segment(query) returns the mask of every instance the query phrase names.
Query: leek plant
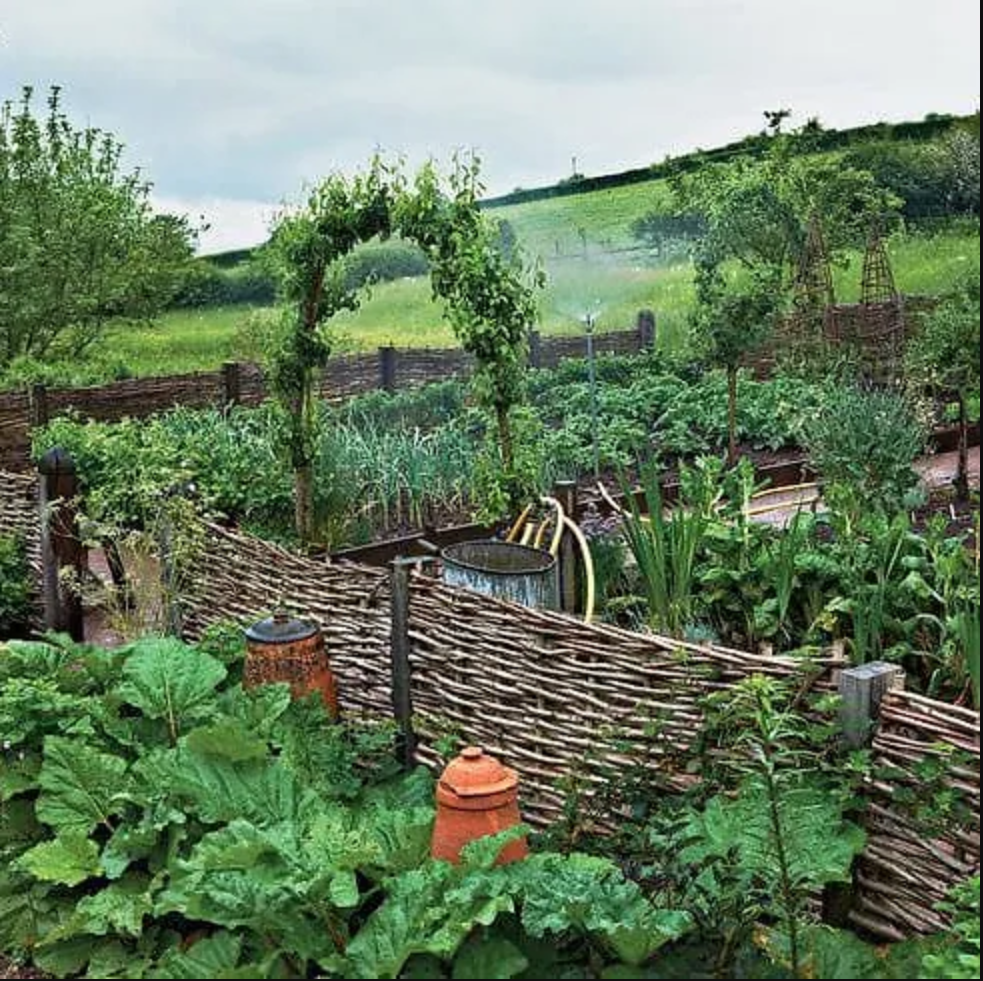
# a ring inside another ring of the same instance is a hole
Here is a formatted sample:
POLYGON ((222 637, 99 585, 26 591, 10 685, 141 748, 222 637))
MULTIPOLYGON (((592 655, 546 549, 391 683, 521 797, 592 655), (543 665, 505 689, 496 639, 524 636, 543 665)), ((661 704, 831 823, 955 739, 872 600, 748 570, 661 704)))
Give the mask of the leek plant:
POLYGON ((682 637, 686 628, 693 623, 696 609, 695 596, 697 558, 711 519, 706 508, 689 507, 685 501, 666 515, 658 477, 650 467, 641 480, 648 514, 643 515, 633 494, 627 492, 626 497, 630 504, 630 512, 624 524, 624 534, 638 568, 649 610, 650 625, 675 637, 682 637))

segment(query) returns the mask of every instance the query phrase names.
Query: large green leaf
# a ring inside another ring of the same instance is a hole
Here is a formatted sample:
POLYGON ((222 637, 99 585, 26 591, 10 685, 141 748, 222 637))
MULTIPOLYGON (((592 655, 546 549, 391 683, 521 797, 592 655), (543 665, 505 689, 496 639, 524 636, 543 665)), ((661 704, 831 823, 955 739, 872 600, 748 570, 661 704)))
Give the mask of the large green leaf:
POLYGON ((203 756, 221 757, 235 762, 264 759, 268 754, 269 748, 266 740, 256 737, 240 720, 224 718, 212 724, 193 729, 184 737, 186 746, 194 752, 203 756))
POLYGON ((263 977, 264 975, 243 974, 238 966, 242 943, 238 936, 227 931, 220 931, 198 941, 186 950, 173 950, 162 958, 158 969, 148 976, 156 978, 189 979, 263 977))
POLYGON ((99 824, 111 828, 110 818, 122 810, 126 802, 126 762, 121 758, 93 749, 83 740, 48 735, 44 744, 44 759, 39 778, 41 792, 36 808, 38 819, 60 830, 74 830, 87 834, 99 824))
POLYGON ((49 945, 38 948, 34 954, 34 961, 37 967, 57 977, 65 977, 78 975, 98 951, 111 943, 107 938, 81 935, 70 939, 57 941, 49 945))
POLYGON ((693 925, 690 916, 683 911, 657 909, 646 899, 637 885, 626 879, 616 865, 606 859, 580 854, 568 855, 545 854, 531 856, 515 871, 522 884, 522 924, 532 936, 559 935, 570 929, 586 931, 604 939, 622 961, 635 964, 641 963, 667 942, 684 934, 693 925))
POLYGON ((6 802, 17 795, 37 789, 42 759, 38 751, 25 752, 23 756, 12 754, 0 754, 0 802, 6 802))
POLYGON ((44 944, 79 934, 100 935, 117 934, 137 938, 143 933, 144 919, 152 913, 153 905, 151 878, 144 874, 132 873, 95 893, 82 897, 77 903, 74 915, 45 938, 44 944))
POLYGON ((737 798, 714 797, 691 827, 698 839, 680 854, 684 861, 700 861, 709 857, 737 854, 743 869, 758 877, 766 892, 771 892, 779 877, 779 844, 785 859, 789 881, 796 888, 819 886, 828 882, 849 880, 852 860, 863 849, 864 835, 860 828, 843 821, 838 801, 822 790, 805 782, 780 784, 773 812, 767 790, 760 775, 752 774, 743 779, 737 798))
POLYGON ((221 662, 200 650, 188 646, 173 638, 148 638, 134 645, 123 665, 124 682, 119 686, 119 695, 127 702, 137 707, 148 717, 165 721, 173 741, 191 724, 208 718, 216 712, 216 688, 228 674, 221 662))
POLYGON ((158 779, 165 780, 175 800, 180 800, 202 820, 208 823, 223 823, 242 817, 260 825, 294 821, 305 824, 320 804, 315 794, 303 788, 291 771, 279 763, 253 760, 235 762, 221 757, 196 753, 183 742, 172 755, 159 761, 169 767, 158 774, 158 779))
POLYGON ((287 951, 303 958, 322 962, 335 952, 333 939, 325 923, 330 879, 320 879, 304 851, 293 822, 262 828, 240 819, 204 836, 186 860, 174 863, 168 887, 159 895, 155 910, 160 915, 176 912, 188 919, 213 923, 230 929, 249 928, 262 937, 270 950, 287 951))
POLYGON ((416 953, 432 953, 437 956, 448 956, 454 952, 456 945, 446 950, 431 950, 430 937, 446 913, 443 903, 443 897, 449 884, 454 880, 455 871, 445 863, 435 863, 404 873, 391 881, 386 901, 374 911, 348 944, 346 952, 349 962, 345 977, 388 979, 396 978, 409 957, 416 953))
POLYGON ((453 979, 507 979, 516 976, 529 965, 528 959, 515 944, 503 937, 475 934, 462 945, 454 958, 451 975, 453 979))
POLYGON ((41 842, 21 855, 16 862, 16 867, 28 872, 37 879, 63 885, 74 886, 90 878, 101 874, 98 846, 81 831, 63 831, 53 840, 41 842))
POLYGON ((33 880, 27 873, 15 870, 12 863, 8 868, 0 863, 0 949, 8 953, 30 953, 39 939, 56 926, 63 915, 67 915, 73 907, 74 900, 61 897, 59 890, 50 884, 33 880))

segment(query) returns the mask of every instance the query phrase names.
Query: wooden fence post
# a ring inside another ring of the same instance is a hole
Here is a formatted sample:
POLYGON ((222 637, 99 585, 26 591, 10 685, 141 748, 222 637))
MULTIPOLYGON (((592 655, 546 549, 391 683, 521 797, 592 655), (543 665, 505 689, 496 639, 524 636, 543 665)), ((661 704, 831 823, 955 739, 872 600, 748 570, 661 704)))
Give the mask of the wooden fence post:
POLYGON ((31 428, 38 428, 44 426, 49 420, 49 414, 46 388, 44 384, 37 383, 30 385, 29 396, 29 411, 31 428))
POLYGON ((839 693, 841 697, 840 721, 844 742, 851 748, 858 748, 869 744, 882 699, 889 690, 904 688, 904 672, 898 665, 880 661, 841 670, 839 677, 839 693))
POLYGON ((541 367, 541 360, 542 356, 541 347, 541 333, 537 330, 530 330, 528 336, 528 364, 530 368, 537 369, 541 367))
POLYGON ((222 378, 224 394, 223 410, 227 410, 231 407, 239 404, 241 400, 241 376, 239 363, 234 361, 227 361, 222 364, 222 378))
POLYGON ((394 392, 396 388, 396 348, 392 345, 378 347, 379 387, 388 392, 394 392))
POLYGON ((642 309, 637 313, 636 328, 638 335, 639 350, 643 352, 653 350, 655 346, 656 338, 656 320, 655 313, 650 309, 642 309))
POLYGON ((397 757, 404 768, 409 770, 414 765, 416 738, 412 724, 412 703, 410 685, 411 676, 409 659, 410 651, 409 623, 410 585, 410 569, 418 560, 398 557, 391 562, 391 624, 390 645, 392 680, 392 701, 394 717, 397 724, 396 751, 397 757))
POLYGON ((42 577, 44 624, 47 629, 66 632, 76 641, 84 641, 84 621, 81 588, 85 562, 85 553, 78 531, 76 503, 78 488, 75 464, 68 452, 60 448, 53 448, 44 454, 39 463, 40 483, 42 577))
MULTIPOLYGON (((578 601, 578 587, 575 543, 569 534, 565 534, 561 540, 557 558, 558 562, 559 588, 561 610, 568 613, 576 613, 578 601)), ((552 496, 559 502, 564 512, 571 520, 576 521, 578 508, 577 491, 577 482, 572 480, 557 480, 554 485, 552 496)))

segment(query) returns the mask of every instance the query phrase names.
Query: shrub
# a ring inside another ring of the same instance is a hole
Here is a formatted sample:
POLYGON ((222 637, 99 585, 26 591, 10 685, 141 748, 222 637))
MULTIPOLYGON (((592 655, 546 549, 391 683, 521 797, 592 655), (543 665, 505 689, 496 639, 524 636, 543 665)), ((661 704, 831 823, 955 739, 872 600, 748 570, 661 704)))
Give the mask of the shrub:
POLYGON ((863 391, 854 387, 835 390, 823 407, 804 425, 805 444, 812 462, 830 493, 857 515, 871 510, 892 513, 910 506, 919 477, 913 467, 915 459, 924 451, 928 434, 928 427, 909 402, 896 392, 887 390, 863 391))
POLYGON ((11 637, 27 625, 31 611, 32 584, 24 542, 19 536, 0 536, 0 638, 11 637))

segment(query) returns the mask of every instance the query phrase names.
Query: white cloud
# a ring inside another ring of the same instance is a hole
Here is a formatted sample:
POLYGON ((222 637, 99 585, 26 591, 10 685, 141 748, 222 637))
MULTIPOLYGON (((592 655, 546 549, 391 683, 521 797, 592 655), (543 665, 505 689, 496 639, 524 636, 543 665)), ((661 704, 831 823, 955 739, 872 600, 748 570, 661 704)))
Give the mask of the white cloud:
POLYGON ((203 255, 214 254, 262 244, 268 237, 271 222, 277 208, 267 202, 217 198, 190 199, 162 197, 154 194, 152 200, 155 210, 160 212, 187 216, 194 226, 201 229, 198 239, 198 253, 203 255))
POLYGON ((298 194, 303 181, 363 165, 379 146, 416 162, 431 156, 444 161, 455 147, 477 148, 491 194, 551 182, 568 174, 572 156, 588 175, 639 166, 699 147, 709 148, 761 129, 764 109, 792 107, 794 125, 816 115, 827 127, 915 119, 929 112, 972 113, 979 104, 979 5, 960 0, 554 0, 227 0, 0 0, 0 98, 14 97, 23 83, 64 85, 64 107, 78 120, 111 130, 128 145, 128 159, 143 168, 162 196, 182 201, 225 201, 214 213, 212 241, 252 232, 246 215, 298 194))

